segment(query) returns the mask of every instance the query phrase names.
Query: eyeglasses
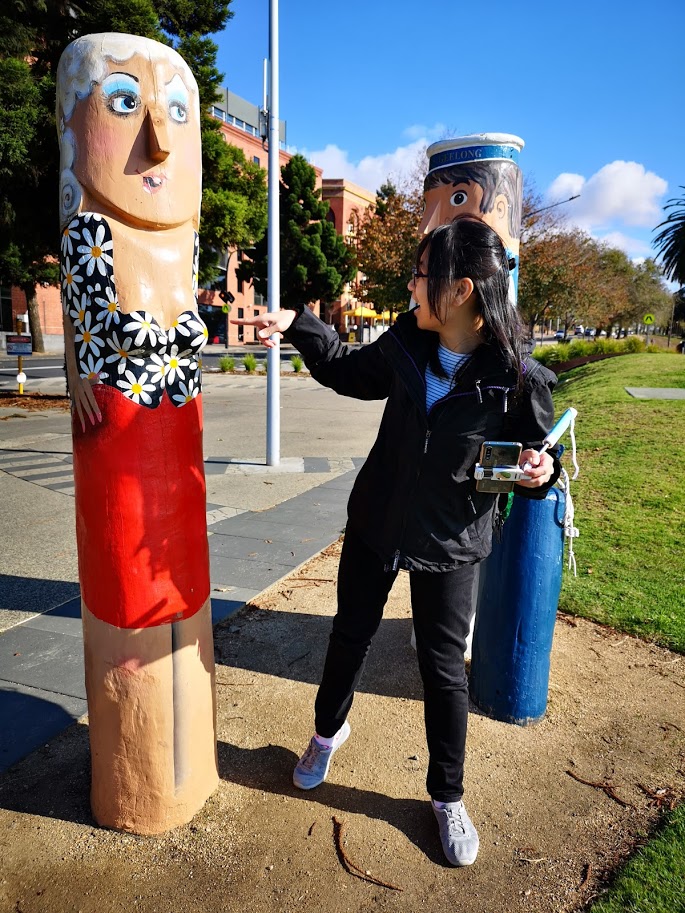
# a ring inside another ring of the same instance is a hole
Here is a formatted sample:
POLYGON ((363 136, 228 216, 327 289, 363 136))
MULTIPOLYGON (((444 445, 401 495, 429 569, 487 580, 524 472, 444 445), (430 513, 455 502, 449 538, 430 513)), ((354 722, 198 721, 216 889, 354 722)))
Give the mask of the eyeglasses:
POLYGON ((421 272, 418 268, 414 267, 411 269, 412 274, 412 278, 414 281, 421 278, 428 278, 428 274, 421 272))

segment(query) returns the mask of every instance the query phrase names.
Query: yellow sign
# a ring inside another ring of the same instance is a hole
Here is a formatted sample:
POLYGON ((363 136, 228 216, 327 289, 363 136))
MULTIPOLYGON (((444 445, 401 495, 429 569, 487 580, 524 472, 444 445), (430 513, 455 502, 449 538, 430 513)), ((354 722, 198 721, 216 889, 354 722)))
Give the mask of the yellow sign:
POLYGON ((650 313, 651 314, 646 314, 643 319, 643 323, 646 325, 652 325, 655 323, 655 319, 654 315, 650 313))
POLYGON ((226 304, 225 303, 222 307, 222 312, 225 314, 229 313, 231 309, 230 305, 226 304))

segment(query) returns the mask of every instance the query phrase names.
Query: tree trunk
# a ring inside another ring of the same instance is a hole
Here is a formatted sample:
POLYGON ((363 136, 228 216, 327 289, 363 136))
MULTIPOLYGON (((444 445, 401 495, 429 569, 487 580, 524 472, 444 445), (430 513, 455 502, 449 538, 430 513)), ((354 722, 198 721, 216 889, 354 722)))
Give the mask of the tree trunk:
POLYGON ((22 287, 22 290, 26 296, 29 319, 29 326, 32 338, 32 343, 33 351, 37 353, 45 353, 43 334, 35 285, 27 285, 22 287))

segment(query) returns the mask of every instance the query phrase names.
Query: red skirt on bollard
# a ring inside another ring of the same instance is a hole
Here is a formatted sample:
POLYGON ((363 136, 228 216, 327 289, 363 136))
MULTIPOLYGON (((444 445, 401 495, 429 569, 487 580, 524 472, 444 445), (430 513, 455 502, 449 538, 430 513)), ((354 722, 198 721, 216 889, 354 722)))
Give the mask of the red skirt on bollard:
POLYGON ((76 419, 73 428, 77 539, 82 597, 94 617, 120 628, 144 628, 189 619, 203 606, 210 592, 208 549, 206 529, 206 495, 202 447, 202 395, 177 408, 165 393, 158 408, 147 408, 133 402, 113 388, 97 384, 92 388, 102 414, 102 422, 87 426, 84 433, 76 419))

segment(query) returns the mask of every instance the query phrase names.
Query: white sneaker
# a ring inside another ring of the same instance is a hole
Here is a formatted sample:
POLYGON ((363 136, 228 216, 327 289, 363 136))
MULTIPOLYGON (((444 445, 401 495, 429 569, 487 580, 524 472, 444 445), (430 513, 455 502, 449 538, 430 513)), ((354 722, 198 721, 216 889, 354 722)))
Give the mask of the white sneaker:
POLYGON ((479 838, 477 832, 466 811, 463 801, 445 803, 443 808, 437 808, 432 802, 431 804, 438 823, 443 850, 448 861, 455 866, 467 866, 472 864, 476 859, 479 847, 479 838))
POLYGON ((334 746, 328 749, 323 748, 313 736, 310 741, 309 746, 299 760, 293 772, 293 782, 296 787, 306 790, 314 788, 322 783, 327 777, 333 753, 348 739, 351 730, 349 724, 346 720, 336 736, 336 742, 334 746))

